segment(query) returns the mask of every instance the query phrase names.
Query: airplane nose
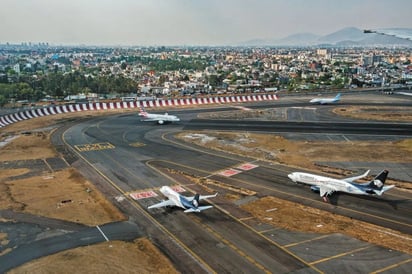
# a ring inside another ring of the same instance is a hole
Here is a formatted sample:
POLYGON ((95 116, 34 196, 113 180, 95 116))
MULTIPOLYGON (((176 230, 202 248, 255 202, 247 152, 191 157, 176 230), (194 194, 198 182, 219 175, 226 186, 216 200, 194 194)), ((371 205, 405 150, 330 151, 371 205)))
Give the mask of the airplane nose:
POLYGON ((287 175, 289 176, 288 177, 294 182, 296 182, 296 179, 294 174, 292 173, 287 175))

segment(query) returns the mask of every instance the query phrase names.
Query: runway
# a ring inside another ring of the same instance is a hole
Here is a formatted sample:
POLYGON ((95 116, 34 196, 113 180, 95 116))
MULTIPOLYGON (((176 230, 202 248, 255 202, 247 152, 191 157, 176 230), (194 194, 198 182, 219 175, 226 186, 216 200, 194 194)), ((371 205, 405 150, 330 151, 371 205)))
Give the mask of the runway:
MULTIPOLYGON (((64 133, 64 140, 102 174, 125 195, 129 193, 156 189, 163 185, 182 184, 189 192, 197 192, 196 186, 180 178, 176 179, 166 170, 178 170, 202 177, 219 178, 222 182, 257 191, 257 197, 271 195, 401 231, 408 234, 412 233, 412 215, 410 211, 412 203, 412 195, 397 192, 389 193, 383 198, 375 198, 346 195, 335 195, 331 205, 321 202, 318 194, 310 192, 309 188, 294 184, 288 180, 286 175, 294 169, 279 165, 269 165, 252 159, 194 148, 173 139, 173 133, 187 129, 198 129, 253 130, 273 133, 292 130, 297 133, 311 131, 314 135, 328 129, 331 133, 344 133, 373 135, 379 128, 383 135, 406 136, 410 133, 410 125, 402 125, 396 128, 380 123, 376 124, 338 123, 333 126, 333 130, 329 129, 329 123, 230 121, 202 121, 194 119, 190 109, 178 115, 183 118, 181 123, 168 125, 163 127, 136 121, 136 116, 128 114, 113 116, 108 119, 94 120, 74 126, 64 133), (258 167, 226 179, 216 174, 224 168, 230 168, 253 161, 258 167), (100 144, 98 149, 83 150, 91 144, 100 144)), ((143 214, 139 213, 139 218, 147 218, 180 243, 176 248, 189 252, 201 268, 221 272, 239 272, 245 270, 254 272, 280 270, 279 272, 307 271, 316 273, 330 270, 333 264, 326 265, 322 271, 299 251, 294 252, 280 244, 278 240, 263 234, 243 220, 249 217, 237 207, 221 198, 225 193, 225 189, 219 189, 222 195, 212 201, 216 208, 197 215, 185 214, 178 210, 157 209, 143 214)), ((150 198, 136 201, 144 209, 160 198, 150 198)), ((337 252, 335 245, 330 247, 329 253, 337 252)), ((405 255, 397 253, 396 257, 404 259, 405 255)), ((172 260, 176 264, 183 266, 180 260, 172 260)), ((156 242, 160 247, 165 246, 160 242, 156 242)), ((286 245, 292 244, 290 240, 286 245)))
MULTIPOLYGON (((232 190, 216 187, 219 195, 206 203, 214 204, 214 208, 198 214, 185 214, 181 210, 167 209, 147 210, 147 206, 159 201, 161 197, 133 200, 129 194, 149 190, 157 192, 162 185, 182 185, 189 195, 198 192, 204 192, 203 188, 184 177, 183 173, 215 179, 226 184, 255 191, 256 195, 240 199, 245 202, 266 196, 274 196, 400 231, 412 235, 412 194, 394 190, 379 198, 339 194, 334 196, 330 204, 323 203, 317 193, 312 193, 308 187, 295 184, 288 179, 286 175, 296 169, 282 165, 271 164, 251 158, 213 151, 183 143, 173 137, 175 133, 185 130, 220 130, 251 131, 289 135, 295 138, 316 138, 327 135, 347 135, 353 138, 409 138, 412 133, 410 124, 402 123, 395 125, 388 123, 355 123, 341 118, 337 124, 327 120, 336 118, 324 108, 315 111, 297 99, 292 98, 276 105, 258 103, 245 105, 251 108, 286 108, 287 121, 203 120, 197 118, 198 113, 233 110, 230 106, 220 106, 215 109, 205 109, 169 111, 181 117, 181 122, 164 126, 141 122, 137 115, 128 113, 88 120, 58 130, 54 135, 54 142, 67 161, 97 186, 109 199, 126 213, 140 235, 148 237, 171 261, 179 272, 216 273, 327 273, 336 271, 337 266, 344 272, 360 272, 382 271, 387 268, 400 273, 408 273, 412 263, 412 255, 394 251, 389 252, 384 248, 366 243, 340 234, 321 235, 313 233, 290 232, 258 221, 232 201, 225 199, 225 195, 233 194, 232 190), (221 170, 236 168, 245 163, 253 163, 256 168, 227 177, 220 175, 221 170)), ((108 236, 118 239, 122 230, 114 224, 104 229, 108 236)), ((82 244, 75 237, 73 243, 82 244)))
POLYGON ((372 122, 364 123, 354 122, 350 123, 346 122, 309 122, 287 121, 249 121, 227 120, 216 120, 192 119, 182 130, 205 130, 209 129, 214 130, 243 131, 251 131, 277 133, 315 133, 358 135, 391 136, 412 136, 412 124, 400 123, 382 123, 372 122))

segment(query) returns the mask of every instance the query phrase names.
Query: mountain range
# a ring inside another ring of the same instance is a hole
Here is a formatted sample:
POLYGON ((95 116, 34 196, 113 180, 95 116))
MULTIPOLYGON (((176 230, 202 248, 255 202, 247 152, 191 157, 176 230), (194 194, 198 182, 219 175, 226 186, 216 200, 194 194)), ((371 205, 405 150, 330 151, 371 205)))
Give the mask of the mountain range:
POLYGON ((239 44, 243 46, 319 46, 356 47, 391 46, 403 46, 412 47, 412 28, 393 28, 381 29, 375 33, 366 33, 362 30, 355 27, 348 27, 323 36, 310 33, 298 33, 279 39, 257 39, 246 41, 239 44))

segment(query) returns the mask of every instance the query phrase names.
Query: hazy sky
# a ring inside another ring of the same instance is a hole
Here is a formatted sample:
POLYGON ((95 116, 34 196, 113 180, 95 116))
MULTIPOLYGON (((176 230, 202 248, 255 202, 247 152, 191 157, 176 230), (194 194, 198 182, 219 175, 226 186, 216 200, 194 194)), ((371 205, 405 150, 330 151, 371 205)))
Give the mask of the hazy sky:
POLYGON ((257 38, 282 38, 292 34, 306 32, 322 35, 331 33, 345 27, 357 27, 361 29, 374 29, 396 27, 412 28, 412 0, 407 0, 0 0, 0 43, 47 42, 55 44, 132 45, 215 45, 230 44, 257 38))

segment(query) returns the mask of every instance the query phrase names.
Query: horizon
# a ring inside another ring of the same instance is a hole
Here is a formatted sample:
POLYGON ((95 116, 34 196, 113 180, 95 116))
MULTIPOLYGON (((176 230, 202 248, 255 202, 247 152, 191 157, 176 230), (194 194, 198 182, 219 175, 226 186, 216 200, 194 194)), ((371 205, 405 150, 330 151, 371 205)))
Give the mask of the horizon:
POLYGON ((23 1, 4 0, 0 14, 0 22, 3 27, 0 30, 0 43, 20 44, 25 42, 46 43, 57 45, 130 46, 229 46, 256 39, 282 39, 291 35, 307 33, 323 36, 350 27, 361 29, 380 29, 411 28, 412 18, 408 15, 412 9, 412 2, 408 0, 370 0, 358 1, 352 0, 342 1, 314 0, 310 1, 300 0, 283 1, 279 0, 228 0, 220 1, 214 0, 202 1, 180 0, 121 0, 114 2, 103 0, 91 0, 87 1, 75 0, 63 0, 59 1, 47 0, 29 0, 23 1))

